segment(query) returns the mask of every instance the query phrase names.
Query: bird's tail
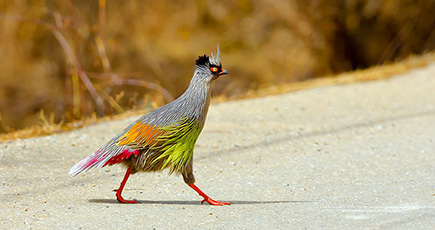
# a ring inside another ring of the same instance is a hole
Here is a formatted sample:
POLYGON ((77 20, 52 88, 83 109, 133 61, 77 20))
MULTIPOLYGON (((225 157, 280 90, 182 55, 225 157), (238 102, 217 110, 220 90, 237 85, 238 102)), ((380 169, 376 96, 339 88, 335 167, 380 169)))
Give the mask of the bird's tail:
POLYGON ((113 141, 111 141, 91 155, 85 158, 72 167, 69 172, 70 175, 74 176, 84 171, 86 171, 92 168, 99 168, 116 163, 118 163, 127 158, 126 154, 130 152, 127 146, 120 146, 116 145, 113 141))
POLYGON ((70 175, 74 176, 84 171, 86 171, 94 167, 98 167, 99 163, 104 160, 104 157, 102 153, 101 155, 101 149, 100 149, 93 154, 85 158, 72 167, 69 172, 70 175))

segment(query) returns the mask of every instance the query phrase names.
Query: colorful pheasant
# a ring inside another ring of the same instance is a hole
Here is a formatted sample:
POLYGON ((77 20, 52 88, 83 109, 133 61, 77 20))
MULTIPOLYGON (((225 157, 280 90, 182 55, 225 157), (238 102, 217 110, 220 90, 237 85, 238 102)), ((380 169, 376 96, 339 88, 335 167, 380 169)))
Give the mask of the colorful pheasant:
POLYGON ((156 109, 138 119, 96 152, 73 166, 69 173, 74 176, 91 168, 99 168, 120 163, 125 164, 128 168, 120 187, 116 191, 117 200, 122 203, 137 203, 137 200, 125 200, 121 195, 124 186, 130 175, 140 171, 161 171, 168 168, 170 174, 175 172, 182 175, 186 183, 204 198, 202 202, 207 202, 212 205, 227 205, 231 203, 215 201, 209 197, 194 185, 195 180, 192 167, 192 158, 195 143, 203 128, 209 105, 211 84, 220 76, 228 73, 221 67, 219 46, 217 47, 217 54, 210 57, 206 55, 200 56, 196 61, 196 70, 188 88, 178 99, 166 105, 156 109))

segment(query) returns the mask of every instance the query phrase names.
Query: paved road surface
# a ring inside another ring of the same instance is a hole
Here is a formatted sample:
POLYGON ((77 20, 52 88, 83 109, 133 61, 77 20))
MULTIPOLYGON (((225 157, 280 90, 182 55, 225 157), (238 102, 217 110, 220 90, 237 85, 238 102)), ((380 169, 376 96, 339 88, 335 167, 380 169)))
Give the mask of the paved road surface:
POLYGON ((211 105, 207 125, 198 141, 194 158, 194 167, 198 186, 215 199, 232 202, 231 206, 217 207, 200 204, 201 198, 177 176, 168 177, 166 173, 137 174, 131 177, 124 193, 125 198, 136 198, 142 203, 135 205, 117 204, 113 190, 118 187, 125 170, 118 166, 94 170, 76 177, 69 176, 68 171, 71 166, 97 149, 135 118, 100 124, 67 133, 0 144, 1 213, 0 229, 103 229, 298 229, 435 229, 435 64, 383 81, 324 87, 275 96, 211 105))

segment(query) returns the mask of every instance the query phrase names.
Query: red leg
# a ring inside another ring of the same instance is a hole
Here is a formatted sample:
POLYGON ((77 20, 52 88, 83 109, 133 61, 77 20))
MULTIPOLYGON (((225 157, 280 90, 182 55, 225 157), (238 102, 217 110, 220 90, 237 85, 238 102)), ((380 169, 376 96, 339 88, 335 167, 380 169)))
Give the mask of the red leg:
POLYGON ((119 189, 113 191, 116 191, 116 195, 117 199, 120 203, 137 203, 137 201, 135 200, 125 200, 121 195, 123 189, 132 171, 131 167, 130 166, 127 170, 123 180, 120 185, 119 189))
POLYGON ((230 205, 230 203, 228 202, 222 202, 216 201, 212 199, 203 192, 196 186, 193 184, 188 184, 189 186, 197 192, 199 192, 197 193, 205 199, 200 203, 208 202, 211 205, 215 205, 219 206, 226 205, 230 205))

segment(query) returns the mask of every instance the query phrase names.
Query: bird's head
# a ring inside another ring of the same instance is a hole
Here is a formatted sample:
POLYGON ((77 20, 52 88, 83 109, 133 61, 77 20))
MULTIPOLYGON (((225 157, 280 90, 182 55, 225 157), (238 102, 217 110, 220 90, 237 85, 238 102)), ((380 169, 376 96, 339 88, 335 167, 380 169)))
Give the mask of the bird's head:
POLYGON ((210 56, 204 54, 204 55, 198 57, 196 61, 196 67, 200 77, 205 78, 204 80, 214 80, 221 76, 222 75, 227 74, 227 71, 222 68, 222 64, 220 62, 220 53, 219 46, 217 46, 217 53, 215 57, 212 52, 211 57, 208 57, 210 56))

